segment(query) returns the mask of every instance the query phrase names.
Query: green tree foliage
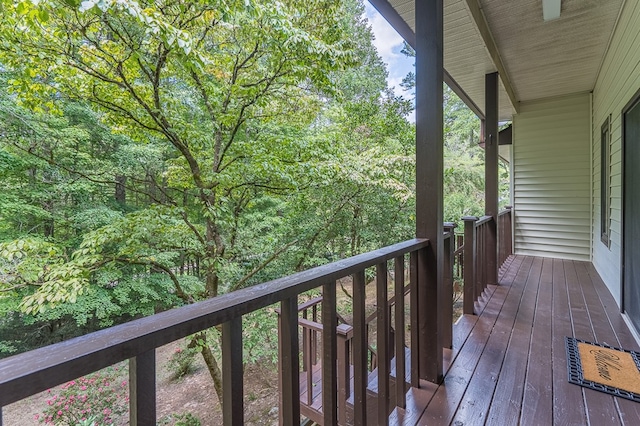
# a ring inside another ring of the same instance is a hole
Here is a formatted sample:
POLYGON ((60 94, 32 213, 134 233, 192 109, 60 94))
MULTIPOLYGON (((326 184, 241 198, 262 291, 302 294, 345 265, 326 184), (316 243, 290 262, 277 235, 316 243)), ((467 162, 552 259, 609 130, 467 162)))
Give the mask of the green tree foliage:
MULTIPOLYGON (((413 125, 406 120, 412 103, 386 89, 386 71, 373 46, 360 1, 292 0, 273 2, 250 0, 180 2, 176 1, 56 0, 20 1, 0 0, 0 181, 0 353, 14 353, 135 318, 201 300, 334 260, 391 244, 414 235, 415 150, 413 125)), ((482 151, 477 147, 479 122, 449 90, 445 97, 445 218, 454 221, 467 214, 480 214, 483 194, 482 151)), ((273 359, 275 346, 264 347, 276 328, 274 311, 264 310, 245 317, 246 360, 273 359)), ((221 387, 217 329, 193 335, 188 348, 202 353, 218 391, 221 387)))
MULTIPOLYGON (((370 42, 370 33, 361 18, 361 3, 323 1, 142 2, 43 0, 36 2, 3 1, 0 54, 3 94, 0 119, 3 123, 1 171, 7 182, 1 223, 3 264, 0 300, 15 319, 98 327, 215 295, 374 246, 392 237, 374 230, 387 217, 396 217, 406 231, 411 220, 404 208, 411 205, 411 128, 402 117, 407 107, 401 100, 384 94, 386 73, 370 42), (350 230, 350 241, 344 241, 344 226, 350 230)), ((204 356, 218 390, 221 386, 214 342, 199 334, 191 340, 204 356)))

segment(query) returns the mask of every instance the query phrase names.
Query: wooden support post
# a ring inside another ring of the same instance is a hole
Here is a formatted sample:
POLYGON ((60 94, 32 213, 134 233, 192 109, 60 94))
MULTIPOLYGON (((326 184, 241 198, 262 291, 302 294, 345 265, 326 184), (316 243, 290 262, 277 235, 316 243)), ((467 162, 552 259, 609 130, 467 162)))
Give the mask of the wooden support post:
POLYGON ((243 386, 243 373, 242 348, 243 344, 242 339, 242 317, 237 317, 222 324, 222 362, 223 384, 223 421, 225 425, 244 425, 243 386))
POLYGON ((130 402, 130 424, 134 426, 156 425, 156 382, 155 359, 155 348, 137 356, 129 360, 129 380, 130 402))
POLYGON ((283 425, 300 424, 300 408, 299 355, 298 320, 297 297, 292 297, 281 302, 280 328, 280 340, 279 345, 280 351, 280 418, 283 425))
POLYGON ((464 224, 464 267, 463 310, 463 314, 474 314, 474 310, 476 279, 476 230, 475 223, 478 218, 474 216, 468 216, 463 218, 464 224))
POLYGON ((353 325, 354 329, 353 342, 354 387, 354 424, 360 426, 366 424, 366 391, 368 378, 367 361, 368 346, 366 329, 365 304, 366 293, 365 286, 365 274, 363 270, 353 274, 353 325))
POLYGON ((418 315, 420 334, 420 377, 433 382, 440 382, 442 378, 442 349, 439 345, 438 306, 439 299, 438 295, 443 277, 443 234, 442 230, 443 216, 443 0, 415 0, 416 67, 416 237, 429 239, 430 245, 421 252, 418 276, 418 294, 420 309, 418 315))
POLYGON ((485 236, 486 248, 485 256, 486 262, 486 279, 484 286, 488 284, 497 284, 498 278, 497 246, 498 198, 499 187, 498 180, 499 143, 498 120, 498 72, 485 75, 485 100, 486 104, 485 111, 486 116, 485 127, 485 215, 492 216, 493 221, 487 224, 488 228, 485 236))
POLYGON ((336 333, 337 323, 336 300, 336 282, 334 281, 323 286, 323 295, 321 316, 323 325, 322 340, 322 406, 324 422, 325 425, 334 425, 338 424, 337 402, 337 368, 336 364, 337 354, 337 338, 336 333))

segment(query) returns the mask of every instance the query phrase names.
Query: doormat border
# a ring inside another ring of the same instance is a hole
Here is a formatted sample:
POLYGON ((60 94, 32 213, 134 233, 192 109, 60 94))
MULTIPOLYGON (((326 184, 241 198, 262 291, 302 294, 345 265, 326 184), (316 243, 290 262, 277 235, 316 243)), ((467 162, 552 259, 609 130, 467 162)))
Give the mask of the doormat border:
POLYGON ((640 370, 640 354, 634 351, 613 347, 606 344, 589 342, 571 337, 565 337, 568 367, 568 382, 623 398, 632 400, 636 402, 640 402, 640 394, 639 394, 615 387, 606 385, 588 380, 584 378, 578 347, 578 343, 583 343, 628 353, 632 356, 637 368, 640 370))

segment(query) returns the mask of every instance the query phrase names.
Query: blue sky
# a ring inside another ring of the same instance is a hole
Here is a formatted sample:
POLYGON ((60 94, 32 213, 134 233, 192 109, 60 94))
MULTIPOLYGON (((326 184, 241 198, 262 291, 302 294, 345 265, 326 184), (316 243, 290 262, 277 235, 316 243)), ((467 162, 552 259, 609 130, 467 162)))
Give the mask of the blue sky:
POLYGON ((410 96, 399 85, 408 72, 413 71, 413 64, 414 60, 405 56, 401 51, 403 47, 403 39, 377 11, 368 1, 365 1, 365 14, 371 25, 375 38, 373 43, 382 59, 387 66, 388 74, 388 83, 397 95, 410 96))

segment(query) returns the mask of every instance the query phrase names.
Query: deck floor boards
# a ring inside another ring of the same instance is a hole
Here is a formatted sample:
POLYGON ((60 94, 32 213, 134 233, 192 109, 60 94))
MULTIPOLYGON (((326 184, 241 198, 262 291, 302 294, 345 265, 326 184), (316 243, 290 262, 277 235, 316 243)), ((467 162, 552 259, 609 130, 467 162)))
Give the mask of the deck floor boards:
POLYGON ((554 424, 561 425, 640 424, 640 404, 568 383, 564 336, 605 343, 626 349, 639 350, 638 345, 623 319, 613 298, 590 262, 513 256, 502 271, 499 285, 489 293, 478 316, 464 316, 454 328, 454 362, 449 366, 442 385, 416 390, 407 401, 407 410, 394 410, 393 419, 401 424, 412 424, 421 412, 417 423, 423 425, 497 425, 514 424, 529 425, 554 424))

